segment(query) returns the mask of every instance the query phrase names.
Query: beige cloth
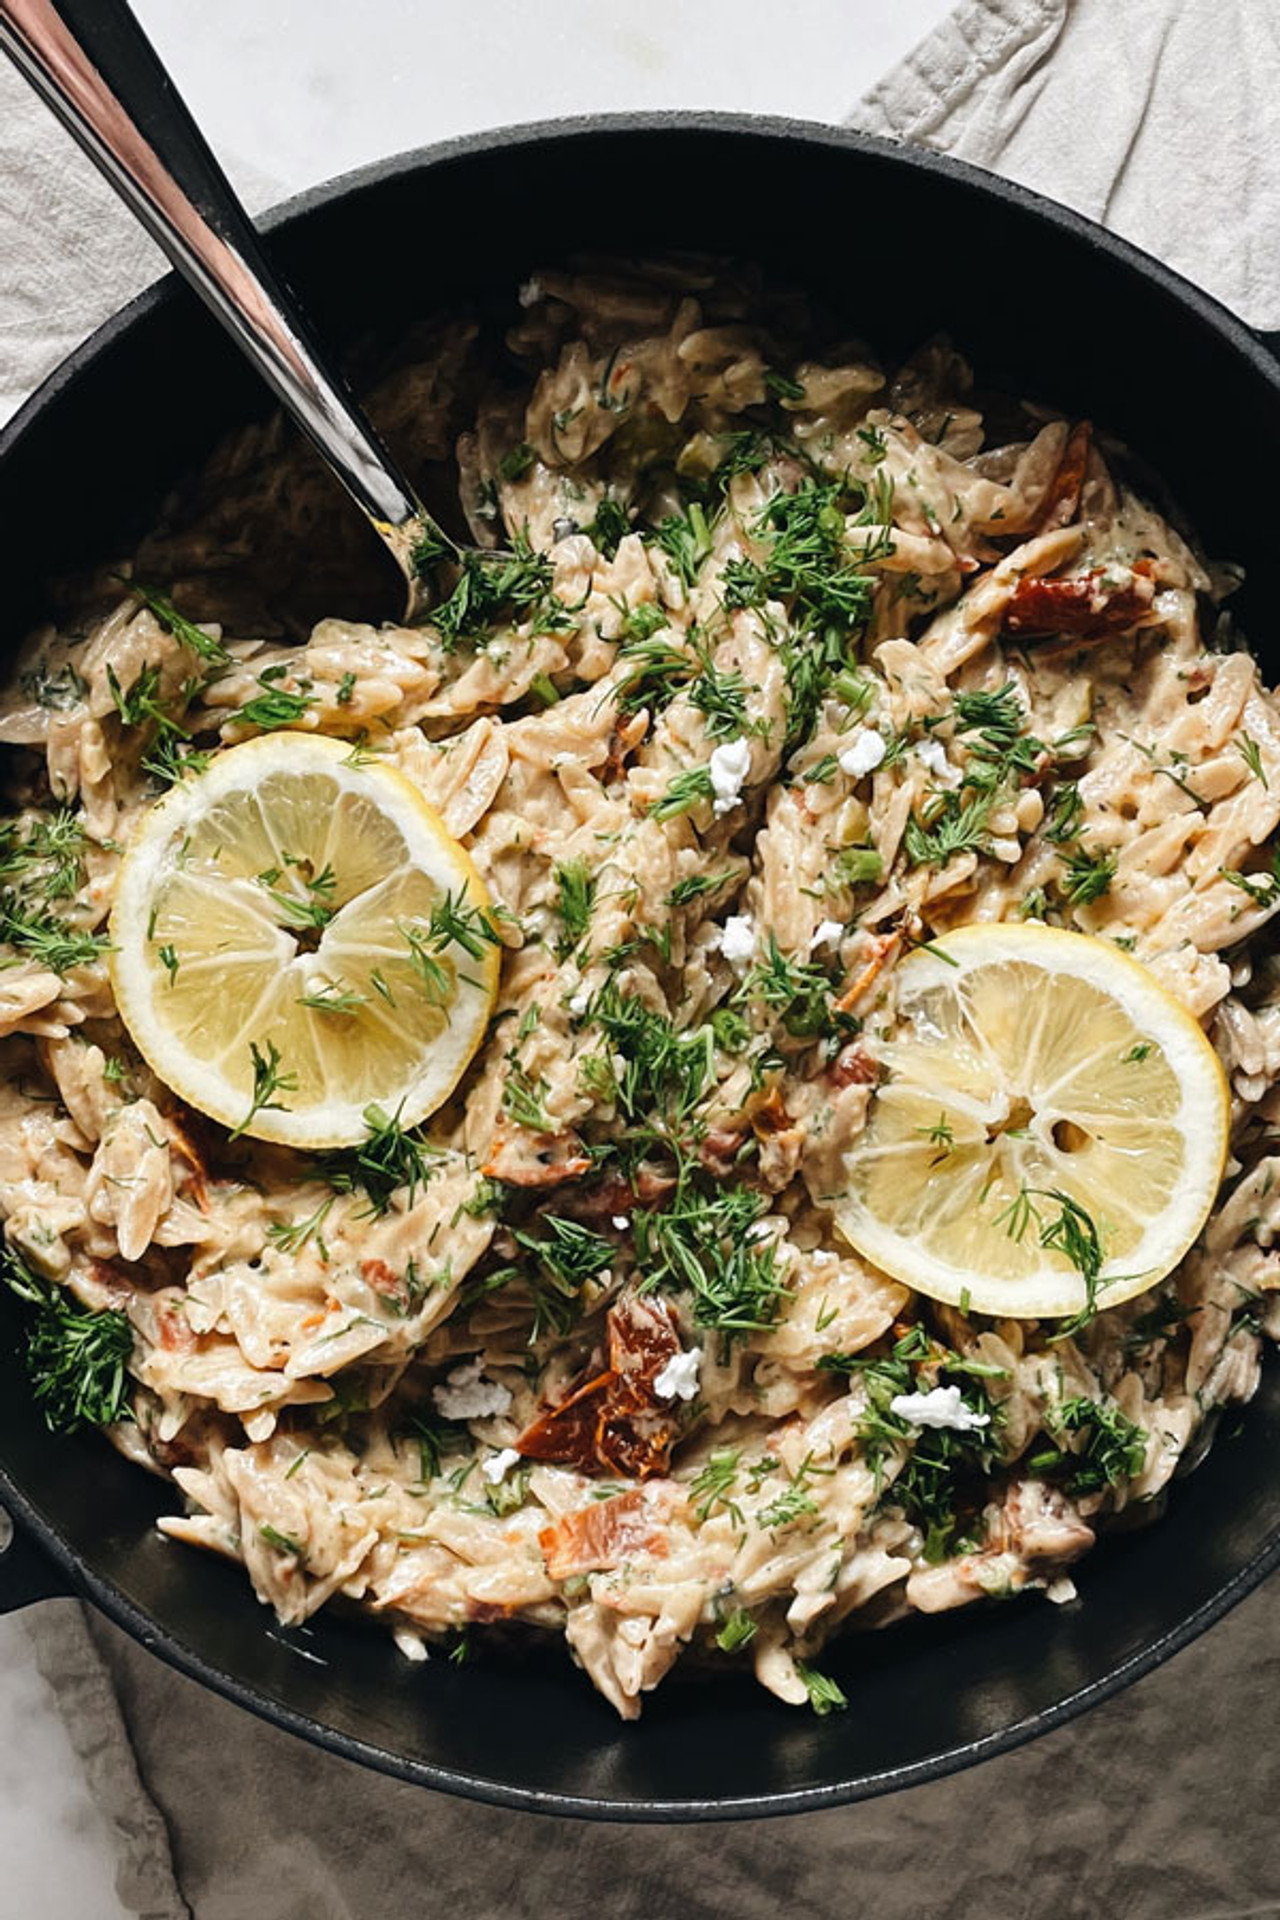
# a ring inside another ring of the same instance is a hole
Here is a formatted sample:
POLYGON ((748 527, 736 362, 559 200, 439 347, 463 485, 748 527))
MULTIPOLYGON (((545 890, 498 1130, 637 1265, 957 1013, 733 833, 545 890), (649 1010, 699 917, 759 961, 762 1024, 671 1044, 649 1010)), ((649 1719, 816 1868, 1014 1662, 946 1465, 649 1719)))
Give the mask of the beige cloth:
MULTIPOLYGON (((1233 1920, 1280 1915, 1280 1863, 1272 1837, 1280 1779, 1280 1584, 1272 1583, 1163 1671, 1045 1740, 947 1781, 843 1811, 717 1828, 644 1829, 533 1819, 444 1799, 334 1760, 245 1715, 167 1669, 92 1613, 63 1601, 26 1616, 35 1654, 54 1687, 94 1791, 120 1836, 120 1897, 147 1920, 394 1920, 417 1915, 463 1920, 552 1915, 558 1920, 769 1920, 781 1913, 819 1920, 1233 1920)), ((854 111, 855 125, 944 148, 1023 180, 1104 219, 1208 286, 1255 323, 1280 327, 1280 163, 1272 153, 1280 53, 1272 0, 968 0, 854 111)), ((7 75, 0 74, 0 258, 25 263, 0 297, 0 416, 86 331, 150 273, 155 255, 7 75)))

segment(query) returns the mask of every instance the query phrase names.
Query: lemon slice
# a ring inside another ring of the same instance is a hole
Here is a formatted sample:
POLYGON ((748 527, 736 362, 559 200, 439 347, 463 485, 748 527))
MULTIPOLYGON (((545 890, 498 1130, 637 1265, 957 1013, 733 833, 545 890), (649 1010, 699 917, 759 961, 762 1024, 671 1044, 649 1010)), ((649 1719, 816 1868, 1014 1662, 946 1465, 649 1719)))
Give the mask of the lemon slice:
POLYGON ((205 772, 180 782, 144 816, 122 864, 111 924, 113 985, 120 1014, 150 1067, 186 1102, 229 1127, 294 1147, 314 1149, 353 1143, 365 1135, 364 1110, 374 1103, 409 1126, 435 1110, 453 1090, 485 1032, 496 989, 500 953, 488 916, 489 899, 475 867, 419 792, 396 769, 319 735, 275 731, 216 755, 205 772))
POLYGON ((847 1188, 835 1201, 837 1223, 855 1247, 884 1271, 933 1298, 988 1314, 1032 1317, 1076 1314, 1092 1303, 1109 1307, 1155 1284, 1176 1265, 1204 1225, 1223 1174, 1228 1139, 1229 1093, 1217 1056, 1196 1021, 1140 964, 1099 939, 1035 925, 972 924, 909 956, 897 970, 897 1021, 883 1050, 884 1071, 863 1132, 846 1158, 847 1188))

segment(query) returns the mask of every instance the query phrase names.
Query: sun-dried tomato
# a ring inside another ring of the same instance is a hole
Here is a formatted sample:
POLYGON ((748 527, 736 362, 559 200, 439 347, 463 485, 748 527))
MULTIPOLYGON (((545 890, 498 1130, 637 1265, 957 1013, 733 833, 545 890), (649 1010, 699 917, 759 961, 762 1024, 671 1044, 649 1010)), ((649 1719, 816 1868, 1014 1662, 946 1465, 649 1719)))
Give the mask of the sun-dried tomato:
POLYGON ((1149 613, 1156 593, 1148 563, 1139 561, 1130 571, 1127 581, 1112 581, 1106 568, 1096 567, 1080 575, 1057 578, 1023 578, 1017 585, 1003 613, 1002 632, 1013 637, 1066 636, 1083 640, 1100 639, 1132 628, 1149 613))
POLYGON ((677 1430, 672 1408, 657 1398, 653 1382, 681 1347, 673 1315, 665 1303, 630 1294, 608 1313, 609 1367, 575 1386, 565 1399, 541 1413, 515 1442, 522 1456, 571 1465, 585 1473, 608 1472, 641 1479, 666 1470, 677 1430))
POLYGON ((612 1568, 642 1552, 661 1556, 667 1552, 666 1538, 656 1524, 643 1491, 634 1489, 567 1515, 538 1535, 549 1577, 560 1581, 579 1574, 612 1568))

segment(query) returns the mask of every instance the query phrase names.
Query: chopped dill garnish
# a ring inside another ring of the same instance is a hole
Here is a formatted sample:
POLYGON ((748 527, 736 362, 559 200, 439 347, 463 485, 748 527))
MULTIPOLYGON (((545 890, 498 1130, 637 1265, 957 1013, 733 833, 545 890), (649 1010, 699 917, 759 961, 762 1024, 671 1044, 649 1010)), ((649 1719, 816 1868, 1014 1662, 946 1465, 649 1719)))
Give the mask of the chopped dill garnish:
POLYGON ((250 1052, 253 1070, 253 1088, 250 1106, 243 1119, 229 1134, 234 1140, 243 1134, 259 1112, 272 1110, 289 1111, 287 1104, 278 1097, 282 1093, 297 1092, 297 1073, 280 1071, 281 1055, 274 1042, 268 1038, 261 1052, 256 1042, 250 1042, 250 1052))
POLYGON ((687 812, 703 801, 714 799, 714 789, 711 774, 707 766, 694 766, 685 769, 673 776, 664 795, 649 809, 649 817, 658 822, 664 822, 687 812))
POLYGON ((1144 1467, 1147 1449, 1146 1430, 1129 1419, 1113 1400, 1096 1401, 1085 1395, 1075 1395, 1046 1410, 1046 1425, 1055 1437, 1082 1433, 1085 1442, 1077 1449, 1064 1449, 1056 1453, 1037 1452, 1027 1460, 1029 1471, 1038 1474, 1066 1472, 1066 1491, 1073 1496, 1096 1493, 1139 1475, 1144 1467))
POLYGON ((805 1687, 813 1711, 819 1717, 824 1717, 834 1711, 844 1711, 849 1705, 846 1695, 834 1680, 801 1661, 795 1661, 795 1669, 805 1687))
POLYGON ((374 1102, 362 1111, 366 1137, 357 1146, 328 1154, 322 1164, 323 1176, 335 1193, 365 1193, 372 1216, 386 1213, 396 1192, 406 1190, 406 1205, 411 1206, 419 1189, 428 1185, 437 1151, 429 1146, 418 1129, 402 1127, 398 1113, 391 1115, 374 1102))
POLYGON ((555 1123, 548 1114, 544 1102, 550 1089, 545 1079, 540 1075, 536 1082, 512 1050, 506 1057, 507 1069, 503 1089, 503 1107, 517 1124, 531 1131, 552 1134, 555 1130, 555 1123))
POLYGON ((738 1609, 727 1616, 715 1637, 717 1646, 725 1653, 733 1653, 750 1644, 758 1632, 758 1620, 744 1609, 738 1609))
POLYGON ((331 1195, 319 1203, 311 1214, 300 1220, 272 1220, 266 1228, 267 1237, 273 1245, 283 1253, 294 1254, 314 1238, 322 1260, 327 1262, 328 1255, 321 1231, 328 1214, 335 1202, 336 1195, 331 1195))
MULTIPOLYGON (((432 610, 430 621, 446 651, 452 651, 461 640, 485 637, 505 613, 517 624, 528 618, 534 632, 565 631, 573 626, 572 614, 553 593, 554 568, 548 556, 534 551, 525 532, 514 535, 510 554, 469 551, 462 556, 460 574, 449 596, 432 610)), ((420 576, 430 572, 441 557, 436 543, 420 542, 412 560, 420 576)))
POLYGON ((909 864, 943 866, 956 855, 972 850, 982 851, 987 837, 987 826, 992 807, 992 798, 984 793, 963 801, 954 790, 931 798, 919 816, 909 814, 904 830, 903 845, 909 864))
POLYGON ((1117 870, 1117 856, 1100 850, 1089 850, 1079 844, 1075 850, 1064 856, 1063 894, 1067 903, 1077 906, 1090 904, 1108 892, 1117 870))
POLYGON ((619 544, 631 530, 630 516, 624 504, 606 493, 600 500, 593 518, 583 530, 598 550, 607 559, 612 560, 616 555, 619 544))
POLYGON ((555 949, 557 961, 563 963, 576 948, 589 931, 598 883, 584 859, 579 858, 557 865, 553 870, 558 889, 556 907, 562 930, 555 949))
POLYGON ((34 1396, 51 1431, 71 1432, 85 1425, 106 1426, 131 1416, 131 1402, 126 1367, 133 1348, 133 1330, 127 1314, 121 1309, 92 1310, 83 1308, 66 1288, 48 1285, 37 1277, 11 1246, 0 1253, 0 1278, 33 1313, 25 1329, 24 1357, 34 1396))
POLYGON ((1265 789, 1269 786, 1262 760, 1259 744, 1246 733, 1236 741, 1237 749, 1251 775, 1260 782, 1265 789))
POLYGON ((156 590, 135 579, 124 581, 128 591, 143 603, 162 627, 198 657, 216 667, 222 668, 228 665, 231 657, 221 641, 209 635, 179 612, 171 600, 156 590))
POLYGON ((647 536, 661 551, 686 590, 691 590, 701 567, 711 553, 711 534, 704 510, 700 503, 692 501, 683 513, 666 516, 647 536))
POLYGON ((265 690, 242 705, 235 713, 235 718, 265 731, 294 727, 316 703, 309 693, 292 693, 273 683, 284 676, 286 668, 268 668, 259 678, 258 683, 265 690))

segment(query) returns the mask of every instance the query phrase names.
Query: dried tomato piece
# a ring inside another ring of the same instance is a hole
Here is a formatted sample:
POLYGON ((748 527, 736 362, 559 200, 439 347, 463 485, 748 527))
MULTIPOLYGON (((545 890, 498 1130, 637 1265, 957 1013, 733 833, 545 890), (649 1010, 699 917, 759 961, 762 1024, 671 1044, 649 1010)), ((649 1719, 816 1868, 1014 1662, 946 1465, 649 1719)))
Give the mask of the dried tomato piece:
POLYGON ((842 1089, 855 1084, 868 1085, 874 1084, 879 1076, 879 1068, 876 1062, 869 1056, 860 1042, 856 1041, 842 1048, 829 1070, 828 1076, 834 1086, 842 1089))
POLYGON ((581 1177, 591 1170, 592 1161, 583 1151, 581 1140, 571 1131, 548 1137, 519 1127, 509 1129, 500 1124, 494 1133, 489 1156, 482 1169, 485 1176, 501 1180, 504 1184, 525 1188, 549 1187, 581 1177))
POLYGON ((542 1413, 515 1442, 523 1456, 568 1464, 585 1473, 610 1472, 641 1479, 666 1470, 677 1429, 672 1409, 658 1399, 652 1383, 681 1346, 673 1316, 667 1304, 631 1295, 620 1301, 608 1314, 609 1368, 575 1387, 563 1401, 542 1413))
POLYGON ((587 1191, 575 1191, 556 1202, 556 1212, 586 1224, 599 1225, 630 1213, 636 1206, 653 1207, 660 1205, 674 1192, 677 1184, 674 1177, 641 1165, 630 1179, 617 1171, 610 1172, 587 1191))
POLYGON ((700 1146, 699 1157, 703 1166, 718 1179, 728 1179, 734 1171, 739 1153, 746 1137, 746 1128, 736 1128, 712 1127, 707 1129, 700 1146))
POLYGON ((1024 578, 1020 580, 1004 611, 1001 630, 1012 637, 1061 636, 1092 640, 1119 633, 1137 624, 1150 610, 1156 593, 1148 562, 1138 562, 1125 580, 1115 580, 1107 568, 1093 568, 1083 574, 1061 578, 1024 578))
POLYGON ((594 1376, 573 1390, 564 1400, 540 1414, 519 1437, 516 1448, 525 1457, 572 1465, 585 1472, 597 1469, 596 1439, 601 1410, 601 1398, 614 1376, 610 1371, 594 1376))
POLYGON ((661 1556, 668 1552, 665 1538, 657 1526, 643 1491, 635 1489, 567 1515, 538 1535, 549 1577, 559 1581, 582 1573, 610 1569, 643 1552, 661 1556))

